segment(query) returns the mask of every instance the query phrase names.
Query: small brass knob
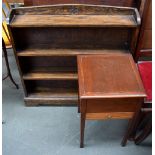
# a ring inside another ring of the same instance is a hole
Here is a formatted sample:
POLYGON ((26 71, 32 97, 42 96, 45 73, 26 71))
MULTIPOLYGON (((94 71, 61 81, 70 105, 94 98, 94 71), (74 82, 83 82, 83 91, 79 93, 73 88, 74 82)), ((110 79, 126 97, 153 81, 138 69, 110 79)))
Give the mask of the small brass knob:
POLYGON ((108 115, 108 118, 111 119, 113 117, 110 115, 108 115))

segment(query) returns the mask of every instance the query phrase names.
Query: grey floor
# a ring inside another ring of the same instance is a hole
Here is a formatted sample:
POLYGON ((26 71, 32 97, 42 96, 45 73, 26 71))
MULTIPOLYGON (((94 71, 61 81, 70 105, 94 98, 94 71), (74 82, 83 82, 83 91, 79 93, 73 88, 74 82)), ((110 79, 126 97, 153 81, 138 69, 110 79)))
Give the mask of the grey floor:
MULTIPOLYGON (((79 133, 80 118, 76 107, 25 107, 23 100, 23 92, 15 62, 14 56, 12 55, 12 51, 9 51, 9 59, 12 72, 14 78, 21 88, 17 91, 12 84, 9 79, 3 81, 3 119, 4 123, 2 127, 3 131, 3 141, 2 145, 3 149, 3 155, 152 155, 152 141, 151 136, 146 139, 140 146, 136 146, 133 142, 128 142, 127 147, 121 147, 120 143, 127 126, 127 120, 96 121, 87 121, 86 125, 85 134, 85 148, 81 149, 79 147, 79 141, 80 131, 79 133)), ((5 63, 3 59, 3 78, 6 73, 5 63)))

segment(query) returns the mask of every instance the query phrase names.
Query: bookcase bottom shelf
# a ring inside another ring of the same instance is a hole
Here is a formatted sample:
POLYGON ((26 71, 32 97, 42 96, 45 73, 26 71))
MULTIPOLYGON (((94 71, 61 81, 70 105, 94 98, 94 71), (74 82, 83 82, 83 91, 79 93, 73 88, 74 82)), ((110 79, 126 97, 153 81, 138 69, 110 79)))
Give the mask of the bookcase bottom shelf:
POLYGON ((46 105, 51 106, 49 105, 54 106, 77 106, 78 100, 77 98, 66 98, 68 97, 64 98, 60 97, 54 98, 44 98, 44 99, 40 97, 36 98, 25 97, 24 100, 26 106, 45 106, 43 105, 48 106, 46 105))
POLYGON ((78 95, 77 90, 69 90, 65 89, 61 90, 57 89, 58 90, 54 89, 56 90, 51 91, 53 90, 47 91, 37 91, 37 90, 32 92, 28 94, 28 96, 24 98, 24 99, 26 106, 30 106, 47 105, 58 105, 71 106, 75 105, 76 107, 78 100, 78 95))

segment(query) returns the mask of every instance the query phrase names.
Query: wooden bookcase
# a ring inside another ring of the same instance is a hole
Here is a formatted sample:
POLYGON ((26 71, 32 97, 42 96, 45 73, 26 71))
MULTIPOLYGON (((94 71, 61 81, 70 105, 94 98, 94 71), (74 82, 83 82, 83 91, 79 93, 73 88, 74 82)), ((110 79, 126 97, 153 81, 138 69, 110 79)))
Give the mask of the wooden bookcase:
POLYGON ((25 94, 24 102, 29 106, 36 105, 45 105, 43 104, 54 105, 69 105, 77 103, 78 99, 78 90, 77 63, 76 56, 79 54, 98 54, 130 52, 133 48, 137 38, 136 33, 137 29, 140 24, 140 18, 137 9, 133 8, 113 7, 98 5, 89 5, 68 4, 64 5, 54 5, 50 6, 28 7, 18 8, 12 10, 8 19, 8 27, 13 44, 14 51, 25 94))

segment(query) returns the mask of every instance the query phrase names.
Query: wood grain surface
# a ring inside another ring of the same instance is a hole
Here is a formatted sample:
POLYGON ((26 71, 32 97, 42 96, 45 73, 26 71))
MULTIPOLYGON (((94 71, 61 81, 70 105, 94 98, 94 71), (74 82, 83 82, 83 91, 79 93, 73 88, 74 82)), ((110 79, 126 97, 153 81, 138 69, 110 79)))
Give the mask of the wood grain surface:
POLYGON ((92 16, 84 15, 54 15, 56 16, 50 15, 17 15, 12 21, 11 23, 11 27, 109 27, 136 27, 137 24, 133 15, 90 15, 92 16))
POLYGON ((42 80, 40 79, 47 80, 57 80, 55 79, 60 80, 77 80, 78 78, 76 73, 32 73, 34 72, 30 73, 31 72, 24 74, 23 77, 24 80, 42 80))
POLYGON ((89 55, 83 56, 78 56, 78 68, 79 84, 80 88, 79 92, 81 98, 115 98, 128 97, 126 98, 133 97, 144 97, 146 96, 144 88, 135 63, 131 55, 129 54, 123 54, 121 55, 105 55, 87 56, 89 55))

